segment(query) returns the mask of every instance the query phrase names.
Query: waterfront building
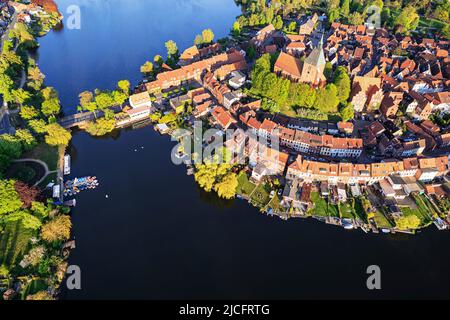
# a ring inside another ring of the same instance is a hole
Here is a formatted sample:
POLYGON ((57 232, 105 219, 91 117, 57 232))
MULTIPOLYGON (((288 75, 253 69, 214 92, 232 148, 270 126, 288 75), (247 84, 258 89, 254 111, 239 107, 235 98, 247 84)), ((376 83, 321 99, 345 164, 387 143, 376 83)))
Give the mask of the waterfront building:
POLYGON ((148 92, 143 92, 139 93, 130 95, 129 100, 130 105, 133 109, 136 108, 142 107, 146 107, 150 109, 152 105, 152 102, 150 96, 148 92))

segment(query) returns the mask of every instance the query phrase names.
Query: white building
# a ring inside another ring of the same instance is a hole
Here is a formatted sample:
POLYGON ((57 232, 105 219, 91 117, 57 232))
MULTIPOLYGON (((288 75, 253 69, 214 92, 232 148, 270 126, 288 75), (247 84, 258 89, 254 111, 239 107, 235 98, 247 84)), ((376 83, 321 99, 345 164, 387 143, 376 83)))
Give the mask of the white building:
POLYGON ((150 96, 148 92, 147 91, 140 93, 131 95, 129 98, 130 106, 134 109, 142 107, 146 107, 149 109, 151 108, 152 104, 150 96))

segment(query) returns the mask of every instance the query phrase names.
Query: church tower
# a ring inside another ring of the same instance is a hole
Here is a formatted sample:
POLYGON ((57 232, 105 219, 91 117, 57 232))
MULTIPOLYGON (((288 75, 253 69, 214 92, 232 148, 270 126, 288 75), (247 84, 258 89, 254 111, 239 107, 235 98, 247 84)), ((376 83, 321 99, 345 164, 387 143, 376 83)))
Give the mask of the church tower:
POLYGON ((323 73, 325 68, 326 63, 325 56, 323 49, 323 35, 318 46, 314 48, 310 55, 304 60, 301 78, 301 82, 311 83, 312 85, 316 86, 326 81, 325 77, 323 73))

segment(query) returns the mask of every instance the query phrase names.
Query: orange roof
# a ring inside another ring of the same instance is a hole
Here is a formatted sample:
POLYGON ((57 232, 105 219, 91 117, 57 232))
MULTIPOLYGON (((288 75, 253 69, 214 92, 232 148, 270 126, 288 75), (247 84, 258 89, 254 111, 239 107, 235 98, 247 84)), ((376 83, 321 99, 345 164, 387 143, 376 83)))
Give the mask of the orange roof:
POLYGON ((188 48, 181 54, 180 59, 183 60, 189 60, 193 59, 199 55, 200 53, 196 45, 193 46, 188 48))
POLYGON ((300 78, 301 74, 302 66, 302 62, 298 59, 290 55, 283 52, 281 52, 275 64, 275 67, 280 69, 287 73, 300 78))
POLYGON ((214 117, 218 124, 219 124, 224 128, 228 128, 232 123, 236 122, 236 121, 226 109, 220 106, 218 106, 212 110, 212 116, 214 117))

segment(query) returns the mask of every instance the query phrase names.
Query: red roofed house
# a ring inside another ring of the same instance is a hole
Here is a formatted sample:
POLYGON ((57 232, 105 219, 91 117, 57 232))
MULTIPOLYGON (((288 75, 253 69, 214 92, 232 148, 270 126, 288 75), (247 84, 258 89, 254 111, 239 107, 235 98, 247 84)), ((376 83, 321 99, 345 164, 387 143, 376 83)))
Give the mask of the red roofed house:
POLYGON ((219 107, 214 108, 211 113, 213 118, 213 123, 214 125, 218 125, 223 129, 227 129, 233 124, 237 122, 225 108, 221 106, 217 106, 219 107))

